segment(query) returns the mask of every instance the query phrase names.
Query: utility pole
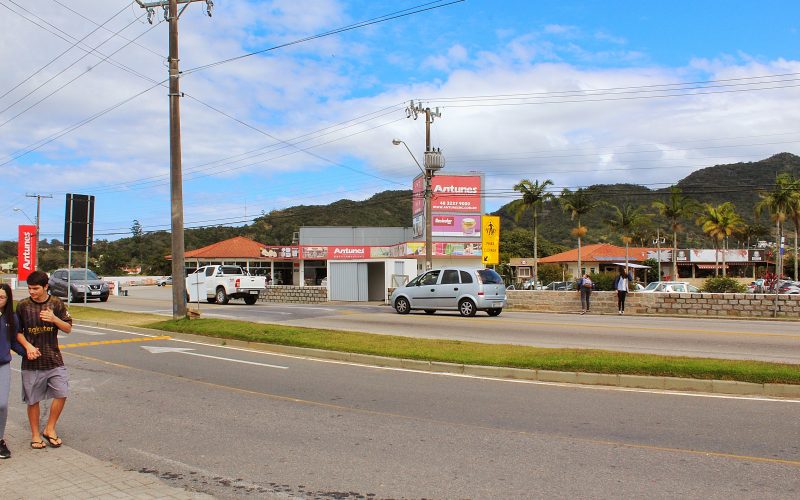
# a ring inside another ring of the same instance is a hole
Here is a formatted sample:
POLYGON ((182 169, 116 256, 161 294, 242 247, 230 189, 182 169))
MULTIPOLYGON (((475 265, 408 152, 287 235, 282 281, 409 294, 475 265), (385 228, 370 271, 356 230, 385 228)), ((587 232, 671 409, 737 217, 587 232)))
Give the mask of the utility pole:
POLYGON ((35 265, 35 270, 39 270, 40 268, 39 260, 38 255, 39 255, 40 235, 40 225, 41 203, 42 198, 53 198, 53 195, 29 194, 24 195, 29 198, 37 198, 37 211, 35 220, 36 232, 36 242, 35 265))
POLYGON ((164 9, 164 15, 169 25, 169 54, 168 58, 169 72, 170 145, 171 226, 172 273, 173 283, 172 293, 173 309, 173 319, 185 318, 187 314, 185 279, 184 234, 181 147, 180 122, 180 102, 178 42, 178 19, 191 2, 206 1, 207 11, 210 18, 213 0, 164 0, 148 2, 136 0, 140 7, 145 8, 148 13, 148 21, 152 24, 156 6, 164 9), (184 4, 182 9, 178 12, 178 4, 184 4))
POLYGON ((439 149, 435 151, 431 148, 430 127, 435 118, 442 117, 438 107, 433 111, 428 107, 423 108, 421 103, 414 104, 413 100, 406 108, 407 117, 412 118, 416 120, 421 113, 425 113, 426 135, 426 147, 423 164, 424 165, 425 191, 426 231, 426 270, 432 269, 432 253, 433 249, 432 234, 432 178, 438 170, 444 166, 444 159, 439 149))

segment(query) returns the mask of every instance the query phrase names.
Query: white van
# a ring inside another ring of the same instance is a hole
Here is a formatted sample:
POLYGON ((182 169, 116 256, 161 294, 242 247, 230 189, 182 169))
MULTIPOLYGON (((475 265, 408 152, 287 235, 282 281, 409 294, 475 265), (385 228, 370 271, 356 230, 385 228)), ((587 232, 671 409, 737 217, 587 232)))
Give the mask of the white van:
POLYGON ((437 310, 458 310, 462 316, 474 316, 478 310, 485 311, 491 316, 498 316, 506 304, 506 292, 502 277, 492 269, 457 268, 444 268, 432 270, 418 276, 405 285, 394 290, 390 297, 390 303, 399 314, 406 314, 413 310, 423 310, 428 314, 432 314, 437 310))

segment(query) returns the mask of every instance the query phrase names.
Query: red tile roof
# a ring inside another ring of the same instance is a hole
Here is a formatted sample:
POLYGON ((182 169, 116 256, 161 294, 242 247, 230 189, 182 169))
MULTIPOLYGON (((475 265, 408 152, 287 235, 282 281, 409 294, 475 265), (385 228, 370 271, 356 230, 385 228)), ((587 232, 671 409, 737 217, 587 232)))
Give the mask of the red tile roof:
MULTIPOLYGON (((583 245, 581 249, 581 262, 625 262, 625 247, 602 243, 598 244, 583 245)), ((539 263, 565 263, 578 261, 578 250, 576 248, 571 250, 539 259, 539 263)), ((647 259, 647 252, 654 250, 653 248, 633 247, 628 247, 628 260, 633 262, 642 261, 647 259)))
POLYGON ((264 259, 260 252, 266 246, 256 242, 248 238, 239 236, 219 242, 197 249, 185 252, 185 258, 190 258, 194 259, 198 258, 253 259, 264 259))

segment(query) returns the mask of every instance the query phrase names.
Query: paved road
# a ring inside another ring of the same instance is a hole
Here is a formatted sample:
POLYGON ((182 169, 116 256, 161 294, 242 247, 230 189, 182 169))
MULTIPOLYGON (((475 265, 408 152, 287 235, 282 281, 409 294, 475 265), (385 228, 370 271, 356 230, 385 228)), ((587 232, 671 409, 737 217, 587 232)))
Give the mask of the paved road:
MULTIPOLYGON (((86 454, 159 477, 170 483, 224 498, 529 498, 533 497, 740 498, 795 498, 800 488, 800 401, 716 396, 519 382, 366 367, 146 337, 107 329, 80 326, 63 341, 73 389, 58 433, 72 446, 86 454), (83 345, 116 339, 123 342, 83 345)), ((12 404, 11 418, 24 422, 24 408, 12 404)), ((17 376, 11 393, 18 394, 17 376)))
MULTIPOLYGON (((635 316, 550 314, 504 311, 500 317, 494 318, 481 314, 473 318, 462 318, 456 313, 439 313, 429 316, 419 312, 401 316, 385 305, 347 303, 312 305, 298 305, 262 303, 247 307, 242 301, 234 301, 224 306, 204 303, 200 306, 203 317, 219 317, 302 326, 432 338, 443 338, 480 342, 505 343, 546 347, 594 348, 618 351, 735 359, 749 359, 800 364, 800 329, 797 322, 635 316)), ((171 315, 171 288, 131 287, 129 297, 114 297, 107 303, 90 303, 96 307, 159 313, 171 315)))

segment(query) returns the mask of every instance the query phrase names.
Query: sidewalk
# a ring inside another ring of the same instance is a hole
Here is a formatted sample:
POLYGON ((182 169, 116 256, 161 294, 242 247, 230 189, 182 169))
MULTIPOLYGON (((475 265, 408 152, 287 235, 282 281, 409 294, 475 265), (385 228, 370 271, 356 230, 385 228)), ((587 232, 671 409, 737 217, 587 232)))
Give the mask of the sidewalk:
POLYGON ((4 500, 69 498, 77 499, 209 499, 214 497, 169 486, 152 475, 125 470, 109 462, 103 462, 64 445, 57 449, 34 450, 29 447, 29 431, 9 420, 4 438, 11 450, 12 458, 0 461, 0 495, 4 500))

